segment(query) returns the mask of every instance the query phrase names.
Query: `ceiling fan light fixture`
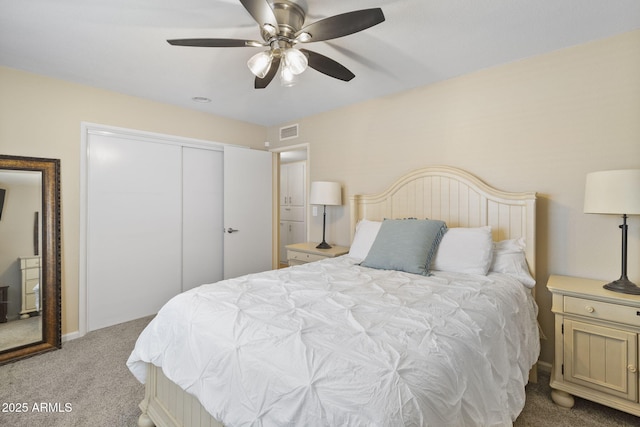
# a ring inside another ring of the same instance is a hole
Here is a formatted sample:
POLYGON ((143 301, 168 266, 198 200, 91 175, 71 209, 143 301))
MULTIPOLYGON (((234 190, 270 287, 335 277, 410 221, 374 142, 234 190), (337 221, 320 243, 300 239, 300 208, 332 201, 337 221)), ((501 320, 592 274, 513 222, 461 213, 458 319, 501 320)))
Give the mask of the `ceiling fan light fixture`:
POLYGON ((289 87, 293 86, 297 83, 298 79, 296 74, 292 73, 289 67, 284 63, 283 63, 280 70, 280 80, 281 86, 285 87, 289 87))
POLYGON ((308 60, 306 56, 300 51, 296 49, 291 48, 284 51, 284 68, 288 68, 291 73, 295 75, 300 74, 305 71, 308 66, 308 60))
POLYGON ((302 43, 328 41, 359 32, 386 21, 381 8, 362 9, 331 16, 305 25, 307 10, 307 0, 240 0, 242 5, 258 25, 263 41, 226 38, 210 38, 168 39, 167 43, 177 46, 210 47, 218 48, 235 47, 249 47, 268 48, 268 50, 252 56, 247 62, 247 66, 256 77, 254 84, 255 89, 265 89, 279 72, 282 86, 290 86, 294 84, 297 76, 310 67, 330 77, 345 81, 351 80, 356 76, 341 64, 321 54, 305 49, 294 49, 295 44, 302 43))
POLYGON ((261 51, 250 58, 247 63, 248 67, 254 75, 260 78, 264 78, 267 74, 270 68, 272 60, 272 56, 270 51, 261 51))

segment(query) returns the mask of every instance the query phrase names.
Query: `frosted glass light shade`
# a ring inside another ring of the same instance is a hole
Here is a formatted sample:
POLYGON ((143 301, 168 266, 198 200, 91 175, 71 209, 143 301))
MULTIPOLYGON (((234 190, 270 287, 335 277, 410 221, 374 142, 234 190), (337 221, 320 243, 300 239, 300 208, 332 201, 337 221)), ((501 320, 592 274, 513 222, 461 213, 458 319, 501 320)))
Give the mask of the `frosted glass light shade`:
POLYGON ((268 72, 270 68, 272 60, 272 56, 270 51, 262 51, 253 56, 248 60, 247 65, 251 71, 254 75, 260 78, 264 78, 268 72))
POLYGON ((631 169, 629 170, 615 170, 594 172, 587 174, 586 181, 584 203, 584 212, 587 213, 629 215, 640 215, 640 169, 631 169))
POLYGON ((311 183, 309 203, 313 205, 342 205, 341 190, 341 186, 339 182, 316 181, 311 183))
POLYGON ((296 49, 292 48, 285 50, 284 54, 285 60, 285 66, 290 70, 292 74, 296 75, 300 74, 305 71, 308 65, 308 60, 306 56, 300 51, 296 49))
POLYGON ((280 80, 281 86, 285 87, 289 87, 293 86, 297 83, 298 79, 297 80, 297 75, 291 72, 290 68, 286 66, 286 63, 282 63, 280 73, 280 80))

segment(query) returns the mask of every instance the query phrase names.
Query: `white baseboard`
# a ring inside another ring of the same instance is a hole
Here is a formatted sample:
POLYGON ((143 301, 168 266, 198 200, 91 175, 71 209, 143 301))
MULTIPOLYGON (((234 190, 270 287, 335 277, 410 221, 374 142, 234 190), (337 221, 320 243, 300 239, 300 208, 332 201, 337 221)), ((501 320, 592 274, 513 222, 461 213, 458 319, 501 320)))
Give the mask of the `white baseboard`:
POLYGON ((537 364, 539 370, 544 372, 546 373, 550 373, 551 371, 552 366, 551 363, 546 362, 542 361, 538 361, 537 364))
POLYGON ((67 334, 62 335, 62 342, 65 342, 73 340, 81 337, 82 336, 79 331, 75 331, 67 334))

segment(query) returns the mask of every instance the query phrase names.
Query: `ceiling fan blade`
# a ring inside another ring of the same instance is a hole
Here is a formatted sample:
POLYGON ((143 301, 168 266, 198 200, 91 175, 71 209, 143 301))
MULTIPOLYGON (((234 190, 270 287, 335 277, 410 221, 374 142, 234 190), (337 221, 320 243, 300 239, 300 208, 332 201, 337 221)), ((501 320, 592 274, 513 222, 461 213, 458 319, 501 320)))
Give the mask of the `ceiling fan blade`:
POLYGON ((270 24, 278 31, 278 22, 273 11, 273 10, 266 0, 239 0, 245 8, 251 15, 261 28, 266 24, 270 24))
POLYGON ((267 73, 263 79, 256 77, 254 85, 255 89, 262 89, 266 88, 276 75, 279 68, 280 63, 281 59, 278 57, 274 57, 271 63, 270 69, 267 73))
POLYGON ((261 47, 265 45, 257 41, 236 39, 215 39, 207 38, 205 39, 177 39, 167 40, 168 43, 175 46, 209 47, 261 47))
POLYGON ((334 78, 345 81, 351 81, 355 76, 351 71, 336 61, 318 53, 304 49, 300 49, 308 58, 308 66, 322 73, 334 78))
POLYGON ((383 22, 385 18, 381 8, 376 8, 372 9, 365 9, 332 16, 315 22, 299 30, 295 35, 297 37, 303 33, 307 33, 312 37, 308 40, 300 40, 303 42, 312 42, 321 41, 338 38, 358 32, 383 22))

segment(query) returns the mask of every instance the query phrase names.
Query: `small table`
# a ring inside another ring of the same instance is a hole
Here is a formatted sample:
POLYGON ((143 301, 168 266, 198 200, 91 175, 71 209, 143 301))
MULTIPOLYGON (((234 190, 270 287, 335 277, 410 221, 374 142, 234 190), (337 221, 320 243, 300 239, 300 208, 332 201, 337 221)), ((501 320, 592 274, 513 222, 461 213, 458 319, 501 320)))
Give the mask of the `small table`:
POLYGON ((0 323, 6 323, 7 321, 7 316, 8 296, 8 290, 9 286, 7 285, 0 285, 0 323))
POLYGON ((306 242, 304 243, 300 243, 288 245, 286 246, 287 252, 287 258, 290 266, 304 264, 309 262, 318 261, 323 259, 335 257, 349 253, 349 247, 337 246, 333 246, 328 249, 319 249, 315 247, 319 244, 316 242, 306 242))
POLYGON ((574 405, 574 395, 636 415, 640 417, 640 402, 638 392, 638 380, 640 321, 640 296, 614 292, 603 288, 605 281, 565 276, 551 275, 546 286, 552 294, 552 311, 555 317, 555 354, 550 381, 553 401, 561 407, 570 408, 574 405))

